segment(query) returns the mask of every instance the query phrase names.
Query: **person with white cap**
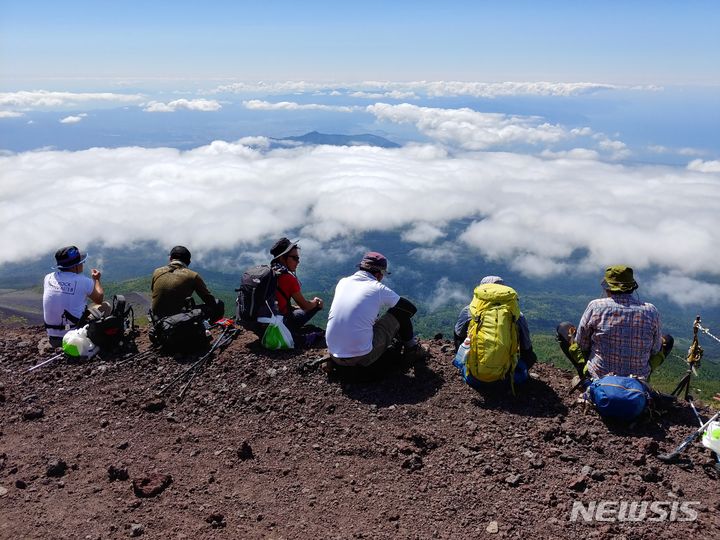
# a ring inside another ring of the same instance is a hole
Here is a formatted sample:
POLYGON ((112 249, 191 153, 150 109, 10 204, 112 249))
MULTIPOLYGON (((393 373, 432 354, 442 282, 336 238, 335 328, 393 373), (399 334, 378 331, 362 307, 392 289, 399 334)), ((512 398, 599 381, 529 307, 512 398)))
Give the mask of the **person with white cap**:
POLYGON ((392 360, 389 355, 383 356, 396 337, 403 343, 403 358, 408 361, 424 360, 428 353, 415 339, 411 317, 418 311, 413 304, 382 283, 385 276, 389 274, 387 258, 378 252, 367 252, 357 266, 359 270, 352 275, 341 279, 337 285, 329 313, 326 338, 332 364, 341 371, 346 368, 372 369, 380 373, 392 360), (387 308, 386 312, 380 317, 380 311, 387 308))
POLYGON ((54 271, 45 276, 43 287, 43 309, 45 326, 51 346, 58 347, 62 345, 62 338, 71 329, 76 328, 85 318, 87 299, 97 305, 101 312, 109 311, 110 307, 107 303, 103 304, 104 296, 104 290, 101 284, 101 273, 98 269, 92 268, 90 277, 83 275, 84 265, 87 258, 87 253, 83 253, 75 246, 68 246, 60 249, 55 253, 56 265, 54 271))
MULTIPOLYGON (((516 379, 519 381, 527 378, 527 372, 537 362, 537 357, 533 349, 531 340, 529 327, 526 318, 521 312, 516 322, 519 350, 519 359, 516 368, 516 379)), ((471 319, 470 306, 468 303, 460 312, 454 327, 454 345, 456 353, 468 335, 469 324, 471 319)), ((503 278, 496 275, 489 275, 481 278, 480 285, 493 284, 505 285, 503 278)))

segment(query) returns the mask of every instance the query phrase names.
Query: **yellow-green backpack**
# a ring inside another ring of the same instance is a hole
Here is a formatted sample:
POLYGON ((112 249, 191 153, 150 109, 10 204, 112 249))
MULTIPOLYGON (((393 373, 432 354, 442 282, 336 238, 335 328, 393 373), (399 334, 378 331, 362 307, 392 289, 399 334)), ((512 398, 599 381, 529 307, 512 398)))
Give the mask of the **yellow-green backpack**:
POLYGON ((481 382, 492 382, 504 379, 509 373, 513 373, 516 366, 519 352, 518 332, 516 323, 520 315, 518 296, 515 290, 510 287, 499 284, 483 284, 476 287, 470 307, 471 318, 468 330, 470 341, 470 347, 467 358, 466 367, 468 374, 481 382))

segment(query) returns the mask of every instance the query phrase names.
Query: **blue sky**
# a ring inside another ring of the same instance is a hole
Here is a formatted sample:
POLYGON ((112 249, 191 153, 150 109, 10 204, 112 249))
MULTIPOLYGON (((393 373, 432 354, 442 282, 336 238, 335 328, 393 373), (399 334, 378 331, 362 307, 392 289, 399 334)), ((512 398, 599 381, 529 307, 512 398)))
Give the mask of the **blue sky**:
POLYGON ((122 1, 4 1, 0 2, 0 61, 4 86, 28 79, 94 77, 229 78, 245 80, 364 80, 581 81, 623 84, 719 84, 720 3, 713 1, 550 1, 379 1, 349 2, 327 1, 122 1))

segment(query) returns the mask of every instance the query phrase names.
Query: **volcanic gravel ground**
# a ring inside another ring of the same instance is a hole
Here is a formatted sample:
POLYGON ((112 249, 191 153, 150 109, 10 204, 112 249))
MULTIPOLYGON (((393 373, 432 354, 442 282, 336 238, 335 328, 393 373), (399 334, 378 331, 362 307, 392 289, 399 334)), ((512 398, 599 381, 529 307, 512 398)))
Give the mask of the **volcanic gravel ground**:
MULTIPOLYGON (((711 454, 697 442, 684 454, 681 464, 667 465, 654 456, 673 449, 698 426, 691 410, 681 405, 660 417, 646 418, 631 426, 609 426, 567 392, 571 374, 542 363, 533 369, 534 378, 514 396, 500 389, 480 393, 464 385, 451 365, 452 351, 447 340, 428 341, 432 358, 425 364, 377 383, 339 383, 318 370, 302 375, 297 369, 303 361, 324 355, 324 351, 270 353, 260 349, 256 337, 245 331, 195 377, 183 400, 178 400, 180 385, 158 399, 155 393, 199 356, 176 357, 152 352, 131 360, 119 353, 83 363, 54 362, 25 375, 24 370, 52 354, 37 347, 44 333, 40 327, 4 328, 0 344, 0 538, 468 538, 719 538, 720 485, 711 454), (571 521, 573 502, 665 502, 666 520, 651 512, 639 522, 612 521, 618 513, 599 514, 611 521, 571 521), (691 521, 677 507, 690 501, 698 519, 691 521)), ((144 330, 135 342, 142 353, 150 349, 144 330)))

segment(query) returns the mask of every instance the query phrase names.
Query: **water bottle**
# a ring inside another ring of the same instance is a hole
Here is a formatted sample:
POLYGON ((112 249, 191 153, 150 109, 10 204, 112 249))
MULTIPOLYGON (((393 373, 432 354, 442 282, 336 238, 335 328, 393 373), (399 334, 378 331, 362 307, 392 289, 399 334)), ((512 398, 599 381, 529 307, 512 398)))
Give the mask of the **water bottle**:
POLYGON ((453 364, 464 376, 466 364, 466 359, 469 352, 470 346, 470 339, 468 336, 463 342, 458 349, 453 361, 453 364))

